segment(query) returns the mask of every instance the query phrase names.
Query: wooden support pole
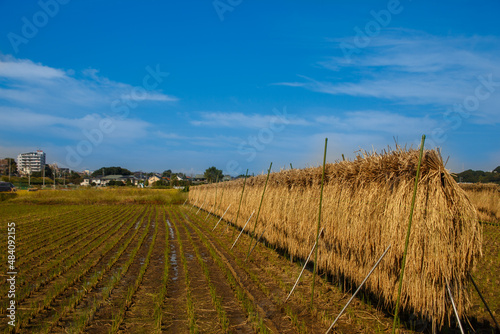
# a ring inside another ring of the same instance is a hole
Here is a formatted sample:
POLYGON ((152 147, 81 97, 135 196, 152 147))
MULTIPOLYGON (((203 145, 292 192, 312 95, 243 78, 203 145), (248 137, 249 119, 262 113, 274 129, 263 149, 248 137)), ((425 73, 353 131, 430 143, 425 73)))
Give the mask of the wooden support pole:
POLYGON ((398 292, 398 295, 395 308, 394 319, 393 325, 392 334, 395 334, 396 326, 398 319, 399 306, 402 288, 405 267, 406 261, 407 251, 409 243, 409 239, 411 230, 412 220, 415 202, 417 191, 418 183, 420 175, 420 169, 423 155, 425 139, 427 137, 423 134, 421 141, 419 157, 416 176, 415 180, 410 212, 409 220, 405 242, 405 246, 403 254, 402 265, 400 273, 398 292))
MULTIPOLYGON (((316 234, 316 245, 318 244, 321 221, 321 214, 323 194, 323 190, 325 173, 326 160, 327 150, 327 146, 328 138, 325 138, 324 157, 323 162, 323 166, 321 184, 321 186, 319 208, 317 227, 316 234)), ((314 299, 314 295, 315 279, 317 268, 317 262, 318 248, 320 247, 315 247, 315 256, 314 261, 313 278, 311 292, 311 304, 310 306, 312 310, 314 299)))

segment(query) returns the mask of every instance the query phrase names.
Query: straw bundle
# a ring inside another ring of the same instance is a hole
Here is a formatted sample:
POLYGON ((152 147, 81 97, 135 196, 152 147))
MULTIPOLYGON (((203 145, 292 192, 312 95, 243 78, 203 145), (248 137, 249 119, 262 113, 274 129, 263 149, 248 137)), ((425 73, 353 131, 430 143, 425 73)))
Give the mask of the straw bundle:
MULTIPOLYGON (((344 161, 326 165, 323 205, 322 225, 324 232, 319 241, 318 268, 336 275, 342 275, 359 284, 388 245, 392 245, 391 249, 367 283, 367 288, 381 298, 389 306, 395 303, 411 201, 418 160, 418 151, 398 149, 380 154, 365 154, 352 161, 344 161)), ((460 316, 464 315, 469 305, 467 290, 468 275, 481 251, 482 235, 476 212, 463 191, 444 168, 440 154, 433 150, 425 151, 423 158, 408 252, 401 302, 403 308, 418 312, 442 325, 452 312, 446 290, 446 280, 450 284, 460 316)), ((315 242, 315 231, 322 169, 318 167, 299 170, 288 170, 271 174, 256 232, 260 234, 266 226, 265 238, 272 244, 287 249, 291 255, 305 258, 315 242)), ((238 180, 224 183, 217 199, 216 215, 221 215, 231 202, 231 207, 224 217, 242 228, 252 211, 258 207, 266 177, 262 175, 248 179, 238 222, 234 222, 244 180, 238 180)), ((205 209, 210 210, 215 200, 215 184, 190 188, 190 201, 200 203, 206 197, 205 209)))

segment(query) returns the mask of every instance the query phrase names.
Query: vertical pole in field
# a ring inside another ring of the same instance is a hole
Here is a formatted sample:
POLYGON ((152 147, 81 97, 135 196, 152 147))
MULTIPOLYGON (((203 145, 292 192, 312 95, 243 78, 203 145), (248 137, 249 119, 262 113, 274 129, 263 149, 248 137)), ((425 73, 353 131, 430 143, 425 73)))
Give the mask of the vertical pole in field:
POLYGON ((214 204, 212 208, 208 214, 207 215, 205 219, 205 221, 206 221, 212 212, 213 210, 215 214, 215 208, 217 200, 217 195, 218 179, 218 175, 216 179, 216 184, 215 197, 214 204))
POLYGON ((249 247, 247 255, 247 259, 250 253, 254 234, 255 234, 256 227, 260 213, 264 197, 266 189, 270 174, 272 166, 272 161, 268 170, 267 177, 264 186, 262 195, 257 214, 252 233, 250 236, 251 237, 250 240, 249 247))
POLYGON ((206 189, 205 192, 204 201, 203 203, 199 208, 196 214, 198 214, 201 209, 202 209, 206 202, 208 191, 208 189, 206 189))
POLYGON ((319 244, 318 246, 319 239, 321 220, 321 214, 323 194, 323 190, 325 173, 326 160, 327 148, 327 144, 328 138, 325 138, 325 143, 324 154, 322 174, 321 187, 320 196, 319 209, 317 227, 316 235, 316 239, 315 246, 316 244, 314 262, 313 277, 311 295, 311 308, 313 307, 314 295, 315 278, 317 269, 317 259, 319 244))
POLYGON ((399 279, 398 296, 396 302, 392 332, 394 334, 396 330, 396 325, 398 321, 398 315, 400 299, 401 295, 403 278, 404 274, 407 252, 408 247, 413 215, 414 208, 417 191, 419 177, 420 175, 420 170, 423 154, 425 139, 426 135, 422 135, 419 157, 415 181, 414 186, 413 195, 411 204, 409 221, 407 231, 404 250, 403 254, 402 265, 399 279))
POLYGON ((293 169, 292 163, 290 163, 290 169, 293 169))
POLYGON ((219 180, 218 182, 219 176, 217 176, 216 180, 216 184, 215 197, 213 209, 214 210, 214 214, 215 214, 215 210, 217 202, 217 195, 219 180))
MULTIPOLYGON (((248 176, 248 169, 247 169, 244 180, 244 182, 240 199, 239 206, 237 212, 236 218, 235 220, 235 224, 237 224, 237 222, 239 215, 242 201, 244 193, 246 182, 246 180, 248 176)), ((235 230, 233 230, 233 233, 231 239, 235 238, 234 237, 235 230)), ((226 232, 229 227, 229 222, 226 229, 226 232)))
POLYGON ((222 186, 221 200, 220 200, 218 209, 220 212, 220 210, 222 203, 224 193, 225 189, 225 185, 222 186))

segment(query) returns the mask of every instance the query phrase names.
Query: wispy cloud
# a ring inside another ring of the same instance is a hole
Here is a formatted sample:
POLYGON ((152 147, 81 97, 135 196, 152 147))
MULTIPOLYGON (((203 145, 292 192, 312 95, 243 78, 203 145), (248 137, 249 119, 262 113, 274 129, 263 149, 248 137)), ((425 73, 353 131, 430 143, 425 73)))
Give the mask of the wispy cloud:
POLYGON ((319 124, 326 125, 339 131, 346 132, 361 132, 369 131, 394 135, 400 133, 407 135, 417 135, 425 131, 431 130, 437 126, 438 122, 426 116, 419 117, 403 115, 391 112, 372 110, 345 112, 340 116, 318 116, 313 119, 319 124))
MULTIPOLYGON (((7 129, 18 134, 32 134, 40 133, 40 129, 43 129, 43 133, 49 134, 54 138, 76 140, 85 139, 84 131, 88 132, 100 128, 100 123, 105 117, 98 114, 88 114, 81 117, 57 116, 33 112, 26 109, 22 109, 9 107, 0 107, 0 117, 2 120, 2 125, 7 129)), ((133 119, 107 118, 113 130, 106 134, 106 140, 112 140, 129 141, 147 137, 148 131, 153 125, 140 119, 133 119)))
POLYGON ((275 115, 253 114, 246 114, 238 112, 229 113, 219 112, 200 112, 201 119, 191 121, 191 124, 197 126, 221 127, 242 128, 255 128, 255 129, 268 127, 272 124, 278 125, 282 124, 291 125, 307 125, 311 124, 305 119, 296 116, 279 114, 275 115))
POLYGON ((87 69, 77 73, 72 70, 64 70, 53 68, 24 59, 17 59, 10 56, 0 56, 0 99, 17 107, 28 107, 33 109, 55 114, 69 112, 86 114, 99 108, 103 110, 109 109, 111 103, 115 100, 128 100, 160 102, 167 102, 178 101, 176 97, 165 94, 159 90, 147 91, 141 87, 135 87, 129 84, 116 82, 104 77, 100 76, 98 70, 92 69, 87 69))
MULTIPOLYGON (((478 77, 492 75, 495 82, 500 82, 500 40, 496 37, 438 37, 412 31, 404 31, 388 37, 378 37, 368 48, 348 62, 342 57, 331 57, 316 63, 325 70, 323 77, 310 78, 302 76, 303 82, 282 82, 278 85, 304 88, 312 91, 334 95, 342 95, 383 99, 404 104, 428 104, 439 105, 444 108, 455 103, 460 103, 469 95, 474 94, 474 90, 479 83, 478 77)), ((492 96, 490 100, 483 102, 475 116, 493 115, 497 114, 498 99, 492 96)), ((496 116, 498 122, 500 117, 496 116)))

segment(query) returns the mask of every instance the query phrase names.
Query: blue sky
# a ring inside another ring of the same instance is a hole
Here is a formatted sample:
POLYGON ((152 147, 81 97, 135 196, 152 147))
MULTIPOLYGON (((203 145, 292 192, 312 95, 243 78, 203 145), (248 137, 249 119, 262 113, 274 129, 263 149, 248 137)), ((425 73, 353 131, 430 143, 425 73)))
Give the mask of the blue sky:
POLYGON ((47 161, 79 170, 118 165, 131 170, 201 172, 213 165, 233 175, 249 170, 260 174, 272 160, 274 168, 315 166, 321 162, 324 138, 329 137, 328 161, 332 162, 344 155, 350 159, 361 149, 379 151, 395 144, 418 146, 422 134, 427 134, 427 148, 439 147, 449 169, 454 172, 470 169, 491 170, 500 164, 500 26, 498 22, 499 1, 325 1, 276 1, 272 2, 239 0, 169 1, 26 1, 0 0, 0 158, 42 148, 47 154, 47 161))

